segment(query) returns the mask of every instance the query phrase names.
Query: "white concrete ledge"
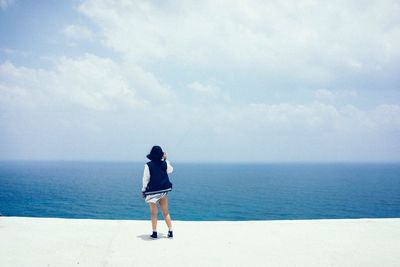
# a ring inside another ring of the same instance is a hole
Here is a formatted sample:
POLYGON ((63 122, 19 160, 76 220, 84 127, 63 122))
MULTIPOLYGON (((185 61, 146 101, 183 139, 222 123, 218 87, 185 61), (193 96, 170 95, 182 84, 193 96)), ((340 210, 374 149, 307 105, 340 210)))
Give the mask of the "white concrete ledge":
POLYGON ((14 217, 0 217, 0 266, 7 266, 176 266, 308 266, 400 266, 400 219, 357 219, 323 220, 211 222, 185 221, 173 221, 175 238, 171 240, 166 238, 166 227, 164 221, 159 221, 158 231, 165 234, 155 241, 148 238, 151 228, 149 221, 109 220, 38 218, 14 217))

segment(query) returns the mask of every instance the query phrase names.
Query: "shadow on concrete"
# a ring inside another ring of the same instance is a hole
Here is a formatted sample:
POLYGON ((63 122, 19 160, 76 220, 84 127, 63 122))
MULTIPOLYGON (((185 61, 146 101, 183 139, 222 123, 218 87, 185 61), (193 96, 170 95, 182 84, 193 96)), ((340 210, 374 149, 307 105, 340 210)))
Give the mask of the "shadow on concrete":
POLYGON ((160 239, 168 238, 167 235, 160 233, 158 233, 158 238, 156 239, 151 238, 150 235, 151 234, 142 234, 137 236, 137 238, 139 238, 143 240, 144 241, 154 241, 160 239))

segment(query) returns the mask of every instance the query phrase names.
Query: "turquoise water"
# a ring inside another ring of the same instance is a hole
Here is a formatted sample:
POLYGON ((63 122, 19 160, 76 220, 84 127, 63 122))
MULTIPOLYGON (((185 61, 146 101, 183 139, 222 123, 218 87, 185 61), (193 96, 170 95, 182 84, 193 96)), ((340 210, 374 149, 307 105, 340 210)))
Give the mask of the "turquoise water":
MULTIPOLYGON (((294 219, 349 218, 383 218, 400 217, 400 164, 208 164, 185 164, 172 162, 176 171, 170 176, 174 190, 169 194, 170 212, 173 219, 180 220, 261 220, 294 219)), ((0 214, 8 216, 121 219, 149 219, 149 208, 140 196, 141 180, 144 163, 118 162, 4 162, 0 163, 0 214)))

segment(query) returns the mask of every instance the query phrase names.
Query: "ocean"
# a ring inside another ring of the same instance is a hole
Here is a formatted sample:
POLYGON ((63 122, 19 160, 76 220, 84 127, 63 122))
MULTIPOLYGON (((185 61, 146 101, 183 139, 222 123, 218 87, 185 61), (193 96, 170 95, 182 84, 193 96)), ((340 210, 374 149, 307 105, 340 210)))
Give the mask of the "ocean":
MULTIPOLYGON (((355 218, 400 218, 400 164, 356 163, 298 163, 240 164, 176 163, 172 162, 175 171, 169 176, 174 188, 169 194, 169 210, 173 220, 193 220, 197 221, 210 220, 278 220, 355 218)), ((150 218, 149 208, 140 195, 144 163, 130 162, 78 162, 0 161, 0 213, 4 216, 21 216, 44 217, 147 220, 150 218)), ((160 211, 159 218, 163 219, 160 211)))

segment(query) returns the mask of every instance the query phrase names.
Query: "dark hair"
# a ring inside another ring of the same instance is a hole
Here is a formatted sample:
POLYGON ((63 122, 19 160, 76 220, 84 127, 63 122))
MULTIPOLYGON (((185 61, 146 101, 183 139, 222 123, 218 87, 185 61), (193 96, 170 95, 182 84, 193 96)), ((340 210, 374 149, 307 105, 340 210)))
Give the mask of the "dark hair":
POLYGON ((164 153, 161 147, 156 145, 157 146, 153 146, 150 152, 147 156, 147 158, 151 160, 160 161, 162 158, 164 154, 164 153))

